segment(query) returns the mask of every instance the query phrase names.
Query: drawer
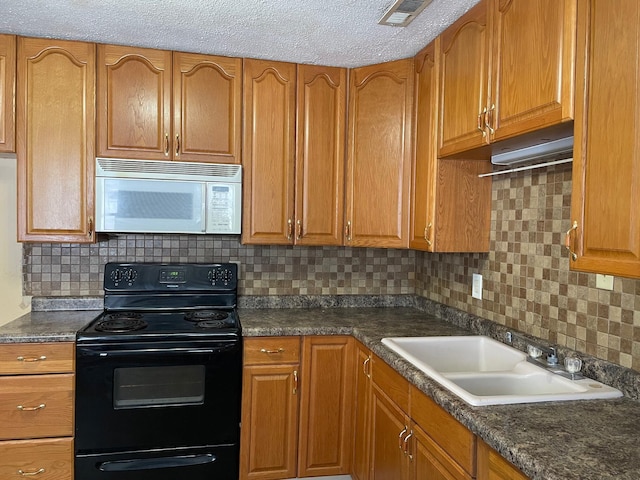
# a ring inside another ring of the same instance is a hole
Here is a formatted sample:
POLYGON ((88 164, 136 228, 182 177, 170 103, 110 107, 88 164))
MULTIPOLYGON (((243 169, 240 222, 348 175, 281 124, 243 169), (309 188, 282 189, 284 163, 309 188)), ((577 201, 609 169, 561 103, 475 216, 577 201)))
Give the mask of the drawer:
POLYGON ((371 372, 373 384, 405 412, 409 412, 409 382, 382 360, 374 354, 372 362, 372 367, 371 372))
POLYGON ((0 478, 4 480, 21 479, 32 477, 41 480, 73 480, 73 442, 71 438, 58 439, 7 441, 0 442, 0 478))
POLYGON ((74 368, 75 352, 74 343, 70 342, 64 342, 60 343, 32 343, 0 344, 0 375, 54 373, 74 373, 74 368))
POLYGON ((474 434, 422 392, 411 386, 411 417, 423 430, 467 472, 472 476, 475 476, 476 455, 476 438, 474 434))
POLYGON ((299 363, 300 355, 300 337, 256 337, 244 339, 244 364, 249 365, 272 364, 295 363, 299 363))
POLYGON ((74 374, 58 374, 56 375, 33 375, 0 377, 0 440, 66 436, 73 436, 73 430, 74 374))

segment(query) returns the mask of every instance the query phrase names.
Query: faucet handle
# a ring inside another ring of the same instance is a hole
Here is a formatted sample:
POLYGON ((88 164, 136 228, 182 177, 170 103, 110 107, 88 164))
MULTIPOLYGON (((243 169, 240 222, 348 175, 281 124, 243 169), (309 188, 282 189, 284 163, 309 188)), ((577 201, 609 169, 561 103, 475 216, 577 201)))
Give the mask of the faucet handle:
POLYGON ((550 365, 556 365, 558 364, 558 360, 557 351, 556 347, 549 347, 549 353, 547 356, 547 363, 550 365))

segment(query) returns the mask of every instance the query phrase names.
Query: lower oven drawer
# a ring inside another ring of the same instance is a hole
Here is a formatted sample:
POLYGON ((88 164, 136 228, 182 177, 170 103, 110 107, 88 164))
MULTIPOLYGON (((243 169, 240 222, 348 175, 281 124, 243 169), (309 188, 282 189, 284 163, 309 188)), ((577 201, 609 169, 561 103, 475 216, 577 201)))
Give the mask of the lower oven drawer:
POLYGON ((71 438, 57 439, 6 441, 0 442, 0 479, 16 479, 33 477, 42 480, 73 480, 73 443, 71 438))
POLYGON ((19 439, 69 436, 73 436, 73 416, 74 374, 58 374, 56 375, 29 375, 10 377, 0 377, 0 439, 19 439))
POLYGON ((75 472, 77 480, 219 480, 237 480, 239 475, 238 466, 239 462, 237 445, 152 450, 110 454, 84 455, 77 455, 75 462, 75 472))

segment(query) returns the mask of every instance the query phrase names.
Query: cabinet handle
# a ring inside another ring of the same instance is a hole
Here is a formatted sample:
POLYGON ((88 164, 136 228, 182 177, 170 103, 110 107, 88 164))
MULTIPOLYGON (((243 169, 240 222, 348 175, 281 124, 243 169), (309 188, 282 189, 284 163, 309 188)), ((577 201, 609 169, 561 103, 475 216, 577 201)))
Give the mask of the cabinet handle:
POLYGON ((21 469, 19 469, 17 473, 22 476, 34 476, 45 472, 45 468, 41 468, 35 471, 28 472, 21 469))
POLYGON ((411 452, 409 450, 409 440, 413 435, 413 431, 410 431, 408 435, 405 437, 403 442, 405 446, 403 450, 405 455, 409 455, 408 456, 411 461, 413 460, 413 456, 411 452))
POLYGON ((367 378, 371 378, 371 375, 370 375, 368 366, 371 360, 371 357, 369 356, 364 360, 363 365, 363 371, 365 375, 367 378))
POLYGON ((36 411, 45 408, 46 404, 43 403, 39 405, 34 407, 26 407, 22 405, 18 405, 17 408, 18 410, 23 411, 36 411))
POLYGON ((17 357, 17 361, 30 363, 33 362, 46 361, 47 357, 43 355, 39 357, 29 357, 19 356, 17 357))
POLYGON ((176 134, 176 140, 175 155, 178 156, 179 156, 180 152, 180 143, 179 134, 176 134))
POLYGON ((293 223, 292 219, 288 219, 287 222, 287 240, 292 240, 293 232, 293 223))
POLYGON ((286 350, 283 348, 279 348, 276 350, 272 350, 263 348, 259 351, 262 353, 269 354, 279 354, 284 352, 286 350))
POLYGON ((494 128, 492 128, 493 118, 493 113, 495 110, 495 105, 494 103, 488 111, 485 108, 485 113, 484 118, 485 126, 489 131, 492 136, 496 133, 495 132, 494 128))
POLYGON ((477 129, 482 132, 482 137, 485 138, 486 136, 486 131, 483 125, 483 124, 486 125, 486 120, 487 108, 485 107, 482 112, 481 111, 478 115, 477 124, 477 129))
POLYGON ((165 134, 165 150, 164 152, 165 156, 169 156, 169 135, 167 134, 165 134))
POLYGON ((432 227, 432 223, 430 221, 429 224, 425 227, 424 234, 424 238, 428 246, 430 247, 432 246, 432 242, 430 239, 430 232, 432 227))
POLYGON ((293 388, 293 395, 295 395, 297 394, 298 384, 298 372, 299 371, 295 370, 293 372, 294 383, 293 388))
POLYGON ((575 261, 577 260, 578 256, 576 253, 571 250, 571 233, 576 230, 577 230, 578 226, 578 225, 577 221, 574 221, 571 227, 566 233, 565 243, 565 247, 569 253, 572 260, 575 261))
POLYGON ((347 221, 347 223, 345 227, 345 233, 346 239, 347 241, 351 241, 351 221, 347 221))
POLYGON ((403 438, 404 434, 408 431, 408 427, 406 425, 405 427, 400 433, 398 437, 398 441, 399 449, 402 450, 403 450, 403 438))
POLYGON ((93 224, 93 219, 94 218, 90 217, 88 219, 88 235, 90 238, 93 234, 93 229, 94 231, 93 224))
POLYGON ((297 240, 299 240, 303 237, 302 228, 301 220, 297 220, 296 224, 297 230, 297 240))

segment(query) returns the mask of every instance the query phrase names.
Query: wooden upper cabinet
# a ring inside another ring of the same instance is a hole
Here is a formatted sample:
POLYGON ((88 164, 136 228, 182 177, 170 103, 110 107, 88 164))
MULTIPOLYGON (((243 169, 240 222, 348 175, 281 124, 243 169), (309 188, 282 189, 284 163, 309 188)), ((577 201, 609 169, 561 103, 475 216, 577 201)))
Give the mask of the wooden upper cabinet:
POLYGON ((438 66, 439 38, 415 56, 415 79, 414 124, 415 138, 412 174, 412 199, 410 248, 434 252, 481 252, 489 250, 490 243, 491 179, 479 178, 477 174, 489 172, 491 168, 489 160, 437 159, 436 133, 438 84, 438 66))
POLYGON ((349 122, 345 222, 345 245, 352 246, 407 248, 409 241, 409 200, 411 169, 412 106, 413 98, 413 58, 353 69, 350 78, 349 101, 349 122))
POLYGON ((173 56, 173 112, 174 122, 172 138, 173 142, 173 156, 175 160, 202 161, 222 163, 240 163, 241 140, 242 60, 238 58, 219 57, 175 52, 173 56))
POLYGON ((574 82, 576 15, 576 0, 492 0, 493 37, 492 88, 488 121, 495 133, 491 134, 491 141, 498 140, 570 120, 574 118, 574 82))
POLYGON ((154 160, 176 160, 224 163, 240 163, 241 123, 241 79, 242 59, 108 45, 98 45, 98 156, 154 160))
POLYGON ((603 0, 580 0, 578 4, 578 41, 575 132, 572 197, 572 221, 577 227, 568 233, 568 244, 577 255, 577 260, 571 260, 571 269, 630 277, 640 278, 640 159, 640 125, 637 118, 640 107, 640 71, 637 67, 637 61, 640 57, 640 3, 634 0, 621 0, 614 2, 603 0))
POLYGON ((97 156, 157 160, 167 160, 171 158, 172 148, 171 123, 171 52, 158 50, 110 45, 98 45, 98 76, 97 119, 98 131, 97 144, 97 156))
POLYGON ((16 64, 16 37, 12 35, 0 35, 0 152, 15 152, 15 102, 14 98, 15 92, 16 64))
POLYGON ((31 38, 18 38, 17 123, 18 195, 18 241, 91 242, 94 238, 93 225, 95 134, 94 106, 95 86, 95 44, 31 38))
POLYGON ((244 169, 242 242, 248 244, 291 244, 294 233, 294 181, 296 94, 296 65, 290 63, 245 59, 243 73, 243 163, 244 169))
POLYGON ((475 157, 489 155, 489 143, 531 133, 526 140, 529 144, 542 141, 551 132, 544 129, 563 127, 569 132, 574 115, 576 0, 483 0, 458 20, 441 35, 440 62, 440 90, 439 157, 464 154, 473 149, 475 157), (543 129, 542 136, 532 133, 543 129))
POLYGON ((440 45, 440 76, 439 129, 439 156, 445 156, 488 144, 489 139, 484 124, 486 113, 489 87, 490 55, 490 32, 488 23, 487 0, 483 0, 442 33, 440 45))
POLYGON ((301 245, 341 245, 344 216, 344 150, 346 130, 346 107, 347 71, 342 68, 306 65, 298 65, 297 82, 297 151, 295 173, 296 178, 295 191, 295 234, 294 243, 301 245))

